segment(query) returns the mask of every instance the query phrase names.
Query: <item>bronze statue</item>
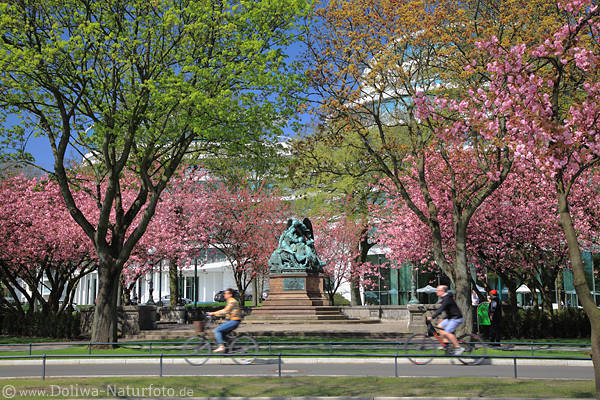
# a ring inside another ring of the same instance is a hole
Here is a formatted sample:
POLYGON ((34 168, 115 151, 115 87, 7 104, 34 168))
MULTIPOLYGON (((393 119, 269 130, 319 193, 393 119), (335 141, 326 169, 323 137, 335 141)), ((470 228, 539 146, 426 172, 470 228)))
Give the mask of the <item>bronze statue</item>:
POLYGON ((322 273, 325 263, 319 260, 314 245, 314 237, 311 222, 306 218, 301 222, 294 218, 288 220, 287 227, 280 237, 278 247, 273 253, 269 259, 270 273, 277 273, 296 272, 303 271, 313 273, 322 273))

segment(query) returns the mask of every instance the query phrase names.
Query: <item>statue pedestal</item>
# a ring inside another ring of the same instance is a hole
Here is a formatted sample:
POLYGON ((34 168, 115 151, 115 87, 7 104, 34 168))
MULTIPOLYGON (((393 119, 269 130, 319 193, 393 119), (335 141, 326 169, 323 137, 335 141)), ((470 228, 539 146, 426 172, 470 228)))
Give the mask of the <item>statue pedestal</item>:
POLYGON ((269 278, 270 294, 261 307, 254 307, 250 316, 246 317, 245 321, 262 321, 281 322, 293 320, 334 320, 347 319, 339 307, 331 306, 329 301, 323 293, 323 279, 321 275, 302 272, 271 274, 269 278))
POLYGON ((311 274, 304 272, 296 273, 274 274, 269 276, 269 282, 270 291, 269 296, 263 304, 263 306, 282 305, 299 305, 330 306, 329 301, 323 293, 323 279, 321 275, 311 274))

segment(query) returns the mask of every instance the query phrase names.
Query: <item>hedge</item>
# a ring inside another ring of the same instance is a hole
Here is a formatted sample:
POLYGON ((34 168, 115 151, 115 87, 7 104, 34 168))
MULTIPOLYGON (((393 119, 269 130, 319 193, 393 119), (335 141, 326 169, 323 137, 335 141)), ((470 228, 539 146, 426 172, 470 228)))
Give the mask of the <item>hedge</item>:
POLYGON ((64 312, 58 315, 40 312, 42 311, 25 314, 9 309, 0 310, 0 333, 4 335, 17 336, 39 337, 62 338, 78 338, 80 334, 79 324, 80 314, 77 312, 64 312))
POLYGON ((555 338, 589 338, 591 334, 591 329, 588 317, 582 309, 568 308, 556 310, 552 313, 547 313, 540 309, 519 309, 517 314, 511 314, 504 308, 501 326, 502 338, 525 338, 532 339, 555 338))

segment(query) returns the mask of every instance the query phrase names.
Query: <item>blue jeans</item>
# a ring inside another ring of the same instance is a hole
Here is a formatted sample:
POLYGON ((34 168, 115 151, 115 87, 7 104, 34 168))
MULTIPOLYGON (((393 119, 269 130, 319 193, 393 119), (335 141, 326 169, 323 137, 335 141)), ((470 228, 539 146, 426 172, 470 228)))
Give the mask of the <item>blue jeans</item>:
POLYGON ((238 327, 241 321, 239 320, 229 320, 215 328, 214 332, 215 338, 217 342, 220 346, 224 344, 224 334, 230 332, 238 327))

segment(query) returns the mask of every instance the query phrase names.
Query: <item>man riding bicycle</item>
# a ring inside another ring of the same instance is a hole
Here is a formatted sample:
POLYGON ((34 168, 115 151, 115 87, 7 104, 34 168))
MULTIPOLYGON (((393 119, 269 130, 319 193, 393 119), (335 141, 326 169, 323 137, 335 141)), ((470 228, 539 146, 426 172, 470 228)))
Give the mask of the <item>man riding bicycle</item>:
POLYGON ((224 344, 224 336, 238 327, 241 322, 241 310, 238 302, 233 295, 233 289, 229 288, 225 290, 224 295, 226 302, 226 307, 215 312, 206 313, 210 316, 226 316, 226 321, 217 327, 214 331, 215 338, 218 344, 218 348, 213 351, 219 354, 226 351, 224 344))
POLYGON ((444 311, 446 314, 446 318, 442 320, 438 327, 440 335, 444 339, 444 343, 448 346, 448 341, 452 343, 454 347, 454 355, 461 355, 465 350, 459 346, 457 339, 454 333, 458 326, 463 323, 463 316, 454 299, 450 293, 448 293, 448 287, 445 285, 441 285, 436 287, 436 294, 441 300, 441 305, 432 316, 428 317, 428 321, 434 319, 444 311))

